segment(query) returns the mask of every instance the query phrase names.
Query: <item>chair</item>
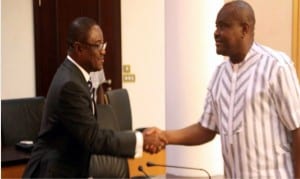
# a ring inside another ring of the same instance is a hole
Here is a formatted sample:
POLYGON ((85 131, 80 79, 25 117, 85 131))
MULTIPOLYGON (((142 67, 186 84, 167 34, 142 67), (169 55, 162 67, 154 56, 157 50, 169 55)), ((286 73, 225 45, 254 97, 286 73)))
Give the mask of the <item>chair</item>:
POLYGON ((28 97, 30 98, 7 99, 1 100, 1 178, 21 178, 24 170, 28 161, 30 157, 30 153, 33 146, 32 144, 27 144, 25 145, 18 142, 25 140, 36 142, 42 118, 43 109, 45 98, 43 97, 28 97))
POLYGON ((118 120, 119 120, 120 130, 132 130, 132 117, 131 110, 130 101, 128 93, 126 89, 115 89, 113 90, 107 91, 105 95, 107 103, 111 105, 116 115, 118 120))
POLYGON ((34 97, 30 98, 11 99, 1 100, 1 140, 2 138, 1 145, 4 146, 13 146, 17 143, 22 140, 27 140, 36 141, 40 127, 42 117, 42 113, 45 99, 44 97, 34 97))
MULTIPOLYGON (((91 176, 94 178, 129 178, 129 168, 127 158, 123 158, 119 157, 104 155, 92 155, 90 161, 89 176, 91 176)), ((96 110, 99 115, 98 116, 97 121, 101 128, 110 129, 112 129, 118 131, 120 130, 119 124, 115 114, 111 106, 106 104, 97 104, 96 110)))
MULTIPOLYGON (((116 89, 108 91, 107 91, 105 95, 105 103, 110 104, 114 111, 116 115, 120 125, 120 130, 132 130, 132 120, 131 107, 130 102, 129 95, 126 89, 116 89)), ((164 151, 154 155, 145 153, 143 153, 143 158, 133 159, 128 159, 128 162, 130 178, 145 178, 142 172, 138 170, 139 166, 145 166, 146 161, 154 161, 158 163, 165 163, 165 151, 164 151)), ((165 174, 165 168, 160 168, 162 169, 147 169, 147 173, 153 175, 160 175, 165 174)), ((140 129, 135 129, 140 131, 145 128, 138 128, 140 129)))

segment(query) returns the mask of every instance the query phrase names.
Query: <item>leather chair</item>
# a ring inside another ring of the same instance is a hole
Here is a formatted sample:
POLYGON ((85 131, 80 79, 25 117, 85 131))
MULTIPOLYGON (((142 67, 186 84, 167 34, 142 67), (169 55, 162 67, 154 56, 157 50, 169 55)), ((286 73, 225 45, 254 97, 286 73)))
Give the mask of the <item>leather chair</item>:
POLYGON ((120 126, 120 130, 132 130, 132 120, 131 107, 130 102, 129 95, 126 89, 116 89, 108 91, 107 91, 105 95, 107 103, 111 105, 119 121, 120 126))
POLYGON ((5 100, 1 100, 1 142, 2 146, 13 146, 17 143, 22 140, 27 140, 36 141, 40 127, 42 117, 42 113, 45 100, 45 97, 34 97, 30 98, 10 99, 5 100))
POLYGON ((1 176, 4 178, 21 178, 26 165, 30 157, 30 153, 33 146, 33 144, 24 144, 19 142, 23 140, 31 141, 35 142, 37 139, 41 121, 42 117, 42 113, 45 99, 44 97, 31 97, 29 98, 7 99, 1 100, 1 172, 2 170, 1 176))
MULTIPOLYGON (((89 175, 90 176, 94 178, 129 178, 129 168, 127 158, 125 158, 103 155, 92 155, 91 158, 90 162, 89 175)), ((111 129, 114 130, 119 131, 120 129, 119 123, 113 110, 111 105, 105 105, 97 104, 98 122, 101 128, 111 129)))
MULTIPOLYGON (((22 140, 30 140, 35 142, 37 138, 40 127, 45 99, 44 97, 34 97, 32 98, 26 98, 3 100, 1 102, 1 141, 2 149, 8 147, 9 147, 9 150, 4 150, 10 152, 11 147, 13 149, 16 144, 22 140)), ((100 155, 92 155, 90 162, 90 167, 89 171, 91 176, 94 178, 129 178, 129 170, 127 158, 121 158, 112 156, 100 155)), ((116 130, 120 130, 119 124, 113 111, 111 105, 97 105, 98 114, 100 114, 97 120, 98 124, 103 128, 111 129, 116 130)), ((25 163, 29 160, 29 152, 27 157, 22 155, 23 158, 19 158, 25 163)), ((7 158, 6 153, 2 153, 2 158, 7 158)), ((8 161, 7 163, 13 163, 8 161)))
MULTIPOLYGON (((112 108, 116 115, 120 125, 120 130, 132 130, 132 117, 130 101, 129 95, 127 90, 125 89, 112 89, 114 90, 107 91, 105 95, 105 102, 111 105, 112 108)), ((153 161, 159 163, 165 163, 165 152, 161 152, 158 154, 153 155, 148 153, 144 152, 142 158, 134 159, 128 159, 128 164, 129 168, 130 178, 138 179, 139 178, 148 178, 150 177, 145 177, 143 173, 139 170, 139 166, 143 166, 146 167, 145 165, 147 161, 153 161)), ((147 173, 151 176, 158 175, 164 175, 165 173, 165 168, 161 168, 155 169, 155 167, 153 168, 148 168, 146 169, 147 173)), ((145 128, 137 128, 139 129, 134 129, 142 132, 145 128)))

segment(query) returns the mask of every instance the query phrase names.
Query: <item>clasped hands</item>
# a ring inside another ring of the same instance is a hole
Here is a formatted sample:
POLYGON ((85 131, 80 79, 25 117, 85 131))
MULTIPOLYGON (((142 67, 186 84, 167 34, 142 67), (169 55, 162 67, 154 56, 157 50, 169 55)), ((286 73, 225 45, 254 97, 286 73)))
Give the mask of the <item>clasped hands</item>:
POLYGON ((152 128, 148 128, 144 129, 143 134, 144 139, 144 143, 143 147, 144 151, 145 151, 152 154, 160 152, 161 150, 165 148, 166 144, 168 143, 167 138, 164 132, 161 130, 155 127, 150 127, 152 128))

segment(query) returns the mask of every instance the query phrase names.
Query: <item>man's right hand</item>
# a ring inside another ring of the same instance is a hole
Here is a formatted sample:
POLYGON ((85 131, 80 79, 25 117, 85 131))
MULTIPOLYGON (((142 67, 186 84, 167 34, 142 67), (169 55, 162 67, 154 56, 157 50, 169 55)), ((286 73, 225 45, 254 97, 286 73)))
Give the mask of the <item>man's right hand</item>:
POLYGON ((144 146, 143 147, 144 151, 148 152, 152 154, 154 153, 158 153, 160 151, 165 148, 165 147, 168 142, 166 137, 162 130, 159 129, 155 127, 150 127, 152 128, 148 128, 143 131, 144 142, 144 146))

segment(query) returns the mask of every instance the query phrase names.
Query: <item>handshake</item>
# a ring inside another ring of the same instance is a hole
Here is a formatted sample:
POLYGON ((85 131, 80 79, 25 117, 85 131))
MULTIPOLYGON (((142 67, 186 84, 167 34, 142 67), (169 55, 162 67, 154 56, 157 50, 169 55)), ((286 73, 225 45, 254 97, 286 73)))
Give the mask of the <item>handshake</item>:
POLYGON ((147 152, 152 154, 160 152, 163 148, 164 149, 168 142, 167 138, 164 131, 161 130, 155 127, 150 127, 152 128, 147 128, 143 130, 143 135, 144 141, 143 150, 147 152))

